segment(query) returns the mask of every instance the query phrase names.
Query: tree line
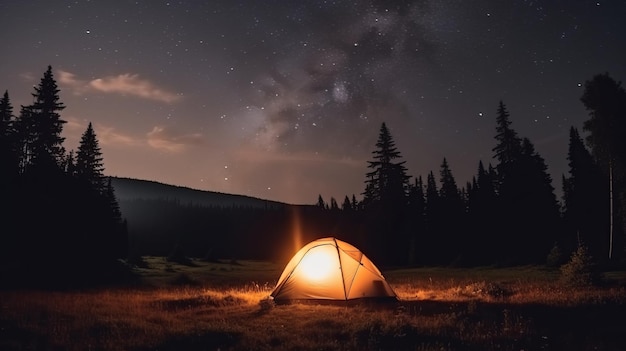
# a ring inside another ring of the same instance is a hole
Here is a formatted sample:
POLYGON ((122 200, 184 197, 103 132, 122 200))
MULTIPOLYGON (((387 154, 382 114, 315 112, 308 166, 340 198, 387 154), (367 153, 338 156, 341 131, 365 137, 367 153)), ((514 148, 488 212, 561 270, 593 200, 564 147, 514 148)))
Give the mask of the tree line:
POLYGON ((38 276, 41 280, 63 277, 91 277, 105 274, 117 259, 150 254, 165 255, 175 250, 206 259, 225 258, 290 259, 285 253, 295 252, 294 243, 304 244, 321 236, 335 235, 359 247, 379 265, 508 265, 542 263, 560 264, 583 243, 597 260, 609 263, 624 260, 626 191, 626 94, 623 88, 607 74, 597 75, 587 82, 581 100, 590 115, 582 129, 589 134, 583 139, 575 127, 571 126, 568 152, 569 174, 562 176, 563 198, 559 202, 545 162, 531 141, 516 132, 505 104, 501 101, 496 109, 493 162, 478 161, 476 175, 464 185, 458 185, 451 166, 445 156, 437 173, 431 171, 424 176, 411 177, 386 123, 382 123, 371 159, 368 163, 361 199, 346 195, 341 204, 332 197, 328 203, 320 195, 314 205, 289 205, 267 208, 209 207, 163 199, 117 201, 110 179, 104 176, 103 158, 93 126, 89 122, 76 151, 63 148, 61 111, 66 107, 60 102, 58 87, 50 65, 33 93, 33 103, 22 107, 16 117, 7 90, 0 101, 0 181, 3 209, 0 261, 16 278, 38 276))
POLYGON ((340 207, 333 197, 328 204, 319 195, 317 207, 330 211, 357 212, 356 221, 365 224, 353 239, 374 256, 389 264, 457 264, 461 265, 498 264, 504 265, 548 263, 557 265, 564 262, 580 245, 584 245, 593 257, 603 263, 614 263, 624 259, 626 224, 626 91, 605 72, 587 81, 581 100, 589 114, 589 119, 584 122, 583 129, 588 134, 584 141, 576 127, 570 127, 568 156, 570 174, 562 176, 563 202, 557 200, 553 183, 545 162, 529 139, 518 135, 513 127, 510 115, 504 102, 500 101, 497 110, 492 163, 478 162, 476 175, 462 187, 457 184, 450 165, 444 156, 437 176, 431 171, 425 176, 411 177, 387 126, 382 122, 376 147, 368 164, 362 202, 346 196, 340 207))
POLYGON ((3 212, 0 260, 4 267, 9 267, 5 273, 15 279, 34 284, 49 281, 55 283, 66 283, 97 279, 111 271, 111 266, 117 258, 125 257, 127 248, 127 230, 110 179, 104 176, 103 157, 91 122, 87 127, 76 150, 67 151, 63 145, 65 138, 61 135, 65 122, 59 114, 66 107, 60 100, 58 87, 53 75, 52 69, 49 65, 39 83, 34 89, 32 104, 21 106, 18 116, 14 114, 8 90, 0 100, 0 187, 3 212))
MULTIPOLYGON (((528 138, 517 135, 505 103, 500 101, 496 111, 492 164, 478 161, 476 175, 464 185, 458 185, 451 166, 444 156, 439 170, 423 176, 411 177, 387 125, 383 123, 365 176, 364 189, 359 201, 354 193, 341 201, 331 198, 328 202, 320 195, 314 205, 276 207, 271 209, 211 208, 164 199, 150 200, 126 200, 121 203, 130 220, 131 250, 143 254, 165 255, 176 247, 195 257, 215 257, 273 259, 289 259, 285 253, 294 252, 295 236, 301 245, 322 236, 335 235, 358 246, 380 265, 476 265, 561 264, 583 244, 598 262, 614 263, 624 259, 624 156, 617 153, 611 157, 602 154, 604 139, 595 137, 603 125, 616 129, 611 150, 624 150, 614 144, 624 143, 618 135, 626 135, 623 123, 625 109, 618 104, 608 113, 585 101, 591 119, 582 128, 590 134, 583 140, 577 128, 571 126, 568 151, 569 173, 562 176, 563 198, 559 201, 545 161, 528 138), (608 164, 602 157, 613 160, 613 176, 610 180, 608 164), (611 117, 619 120, 607 122, 611 117)), ((605 74, 596 76, 585 84, 585 98, 599 86, 616 92, 614 98, 625 100, 622 86, 605 74)), ((604 92, 594 99, 611 95, 604 92)))

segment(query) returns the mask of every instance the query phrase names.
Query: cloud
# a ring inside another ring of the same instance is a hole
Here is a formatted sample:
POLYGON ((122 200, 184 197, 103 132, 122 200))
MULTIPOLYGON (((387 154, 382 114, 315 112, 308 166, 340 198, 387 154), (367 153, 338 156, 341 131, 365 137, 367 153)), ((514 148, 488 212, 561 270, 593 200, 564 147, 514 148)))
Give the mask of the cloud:
POLYGON ((143 98, 168 103, 172 103, 181 99, 181 95, 170 92, 160 88, 148 80, 140 78, 138 74, 129 74, 129 73, 112 76, 97 78, 90 81, 78 79, 76 75, 68 71, 58 70, 58 81, 73 90, 74 94, 79 95, 91 91, 97 91, 107 93, 112 93, 143 98))
POLYGON ((82 81, 76 78, 76 74, 61 70, 57 70, 57 78, 59 82, 72 90, 75 95, 80 95, 89 90, 89 83, 86 81, 82 81))
POLYGON ((152 130, 147 133, 147 142, 149 146, 153 147, 153 148, 175 153, 183 151, 188 146, 201 144, 203 140, 203 136, 199 133, 181 134, 169 128, 161 126, 154 126, 152 130))
MULTIPOLYGON (((133 147, 145 145, 145 140, 120 131, 111 126, 105 125, 101 123, 94 123, 93 126, 98 141, 100 145, 120 147, 133 147)), ((69 141, 77 146, 83 134, 86 130, 89 122, 86 120, 72 116, 64 117, 67 123, 64 127, 64 132, 68 140, 69 141)))
POLYGON ((24 81, 30 82, 35 80, 35 76, 33 73, 29 72, 24 72, 19 75, 24 81))
POLYGON ((124 74, 116 76, 95 79, 89 82, 89 86, 96 90, 108 93, 117 93, 125 95, 132 95, 148 99, 170 103, 174 102, 180 99, 180 95, 179 95, 162 90, 149 81, 141 79, 135 74, 124 74))
POLYGON ((141 145, 141 141, 136 138, 132 136, 116 130, 115 128, 101 125, 102 124, 97 124, 94 128, 97 135, 99 141, 102 145, 125 146, 136 146, 141 145))

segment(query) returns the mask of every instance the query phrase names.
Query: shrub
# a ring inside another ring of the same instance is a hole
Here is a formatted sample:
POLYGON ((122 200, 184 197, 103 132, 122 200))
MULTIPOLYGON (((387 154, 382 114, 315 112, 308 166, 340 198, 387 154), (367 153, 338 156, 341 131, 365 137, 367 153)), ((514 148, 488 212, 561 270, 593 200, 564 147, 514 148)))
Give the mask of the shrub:
POLYGON ((600 275, 594 262, 593 257, 589 254, 587 246, 581 243, 578 247, 576 251, 573 252, 568 262, 562 265, 560 269, 561 273, 561 281, 564 285, 579 287, 591 286, 599 282, 600 275))
POLYGON ((548 255, 546 259, 546 262, 547 266, 552 267, 558 267, 565 263, 566 257, 561 249, 557 243, 555 243, 548 255))

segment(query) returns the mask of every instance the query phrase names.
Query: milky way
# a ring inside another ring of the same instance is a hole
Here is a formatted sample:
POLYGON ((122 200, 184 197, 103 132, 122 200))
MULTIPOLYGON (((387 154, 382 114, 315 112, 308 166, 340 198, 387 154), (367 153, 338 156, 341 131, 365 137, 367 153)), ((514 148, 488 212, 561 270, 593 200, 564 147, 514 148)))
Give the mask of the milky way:
POLYGON ((7 1, 0 3, 0 39, 5 47, 0 56, 0 89, 7 89, 14 106, 30 103, 30 94, 48 65, 52 65, 66 107, 64 111, 66 148, 75 148, 88 123, 92 121, 103 151, 106 174, 152 180, 200 189, 248 195, 293 203, 315 203, 318 195, 340 201, 347 195, 359 197, 381 123, 386 122, 412 176, 437 173, 445 156, 460 186, 475 176, 479 160, 492 163, 496 110, 500 99, 507 105, 517 134, 529 138, 546 161, 559 193, 561 175, 567 172, 568 129, 573 126, 580 130, 588 115, 579 99, 584 81, 606 71, 618 81, 626 77, 625 3, 616 1, 383 1, 355 1, 7 1))

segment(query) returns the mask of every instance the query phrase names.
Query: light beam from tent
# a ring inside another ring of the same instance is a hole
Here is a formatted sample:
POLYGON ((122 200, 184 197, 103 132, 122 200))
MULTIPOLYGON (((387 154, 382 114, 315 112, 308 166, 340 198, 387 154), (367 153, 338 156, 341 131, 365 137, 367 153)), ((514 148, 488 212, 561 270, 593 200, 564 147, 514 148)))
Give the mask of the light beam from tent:
POLYGON ((291 211, 292 227, 293 242, 294 248, 293 252, 297 252, 302 246, 302 231, 301 226, 300 215, 298 209, 294 206, 291 211))

